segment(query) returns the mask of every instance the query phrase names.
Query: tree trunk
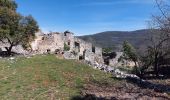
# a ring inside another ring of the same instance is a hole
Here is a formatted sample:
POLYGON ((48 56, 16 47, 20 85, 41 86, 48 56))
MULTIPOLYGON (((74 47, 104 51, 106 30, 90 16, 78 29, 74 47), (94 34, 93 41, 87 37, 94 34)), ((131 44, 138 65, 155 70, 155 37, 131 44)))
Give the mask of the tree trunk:
POLYGON ((5 48, 7 51, 8 56, 12 55, 11 54, 12 49, 13 45, 10 45, 10 47, 5 47, 5 48))
POLYGON ((134 61, 135 65, 135 68, 136 74, 140 74, 138 72, 137 63, 138 62, 134 61))
POLYGON ((154 61, 155 59, 154 64, 154 70, 157 77, 158 77, 158 73, 159 75, 158 70, 158 53, 155 54, 155 58, 154 61))

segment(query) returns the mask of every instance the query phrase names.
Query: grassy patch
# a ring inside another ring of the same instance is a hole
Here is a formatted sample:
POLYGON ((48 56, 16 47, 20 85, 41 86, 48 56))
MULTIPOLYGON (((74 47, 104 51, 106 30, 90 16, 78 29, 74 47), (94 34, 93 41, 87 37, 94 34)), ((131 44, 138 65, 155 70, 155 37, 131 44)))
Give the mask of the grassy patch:
POLYGON ((106 82, 110 84, 111 83, 116 81, 110 77, 112 76, 110 75, 97 70, 95 70, 88 66, 76 61, 72 60, 64 60, 58 59, 53 55, 39 55, 31 58, 27 58, 21 57, 14 60, 10 60, 4 59, 0 60, 0 98, 4 100, 23 100, 28 99, 28 100, 32 99, 37 100, 58 99, 62 99, 66 100, 69 99, 74 96, 79 95, 80 95, 80 91, 84 84, 92 81, 97 82, 103 82, 104 79, 104 83, 106 82))

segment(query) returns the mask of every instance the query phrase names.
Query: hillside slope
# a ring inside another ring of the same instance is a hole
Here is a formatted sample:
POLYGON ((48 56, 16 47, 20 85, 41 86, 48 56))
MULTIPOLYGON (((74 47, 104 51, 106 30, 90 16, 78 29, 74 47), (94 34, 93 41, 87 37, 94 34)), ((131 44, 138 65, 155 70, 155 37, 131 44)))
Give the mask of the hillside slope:
MULTIPOLYGON (((170 100, 169 95, 164 92, 157 91, 152 89, 140 87, 142 85, 137 85, 137 83, 133 83, 133 81, 114 78, 111 74, 107 73, 97 70, 95 70, 87 65, 80 62, 74 60, 70 60, 60 59, 56 58, 55 55, 37 55, 30 58, 21 57, 13 59, 0 58, 0 96, 1 100, 122 100, 127 99, 132 100, 136 99, 143 100, 151 100, 153 97, 156 100, 170 100)), ((162 83, 170 84, 168 82, 168 80, 164 80, 162 83)))
POLYGON ((31 58, 17 58, 13 60, 4 59, 0 59, 0 96, 1 100, 57 100, 59 99, 64 100, 71 99, 72 97, 80 95, 80 90, 83 85, 84 84, 89 82, 92 80, 100 81, 104 79, 109 80, 112 84, 114 80, 115 79, 110 79, 111 75, 102 72, 97 70, 95 70, 88 66, 82 63, 74 61, 75 60, 66 60, 58 59, 53 55, 38 55, 40 56, 35 56, 31 58))
POLYGON ((132 44, 137 48, 138 48, 143 45, 147 44, 149 42, 148 39, 148 38, 152 33, 149 32, 149 30, 143 29, 144 30, 128 31, 108 31, 99 33, 92 35, 79 36, 79 38, 83 39, 83 40, 91 42, 95 44, 96 45, 103 47, 113 47, 113 46, 118 50, 120 50, 122 43, 126 40, 130 42, 132 44))

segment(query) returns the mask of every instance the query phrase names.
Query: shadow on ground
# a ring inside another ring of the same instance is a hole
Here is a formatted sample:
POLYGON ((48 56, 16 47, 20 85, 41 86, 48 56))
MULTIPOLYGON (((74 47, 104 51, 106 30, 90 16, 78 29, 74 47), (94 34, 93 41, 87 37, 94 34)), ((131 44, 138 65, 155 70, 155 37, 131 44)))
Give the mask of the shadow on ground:
POLYGON ((20 55, 20 54, 13 52, 11 52, 10 56, 7 51, 3 51, 1 52, 0 53, 0 57, 9 57, 13 56, 20 55))
POLYGON ((105 98, 101 97, 97 97, 94 95, 88 94, 84 96, 76 96, 71 99, 72 100, 119 100, 117 99, 114 97, 113 97, 110 99, 105 98))
POLYGON ((138 79, 132 78, 127 78, 126 80, 131 83, 138 86, 139 87, 145 89, 151 89, 155 91, 155 92, 166 93, 170 93, 170 85, 161 84, 150 82, 146 80, 147 81, 142 81, 138 79))

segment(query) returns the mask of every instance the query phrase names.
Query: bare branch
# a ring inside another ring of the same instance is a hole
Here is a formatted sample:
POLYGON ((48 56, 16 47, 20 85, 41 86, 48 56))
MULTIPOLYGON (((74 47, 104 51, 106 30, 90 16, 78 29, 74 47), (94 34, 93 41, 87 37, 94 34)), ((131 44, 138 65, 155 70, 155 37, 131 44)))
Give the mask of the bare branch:
POLYGON ((154 0, 156 1, 156 4, 158 8, 164 17, 165 18, 169 21, 170 21, 168 17, 163 10, 162 6, 161 8, 161 2, 160 4, 161 0, 160 2, 158 0, 154 0))
POLYGON ((3 39, 0 39, 1 42, 5 44, 6 42, 5 43, 3 39))

